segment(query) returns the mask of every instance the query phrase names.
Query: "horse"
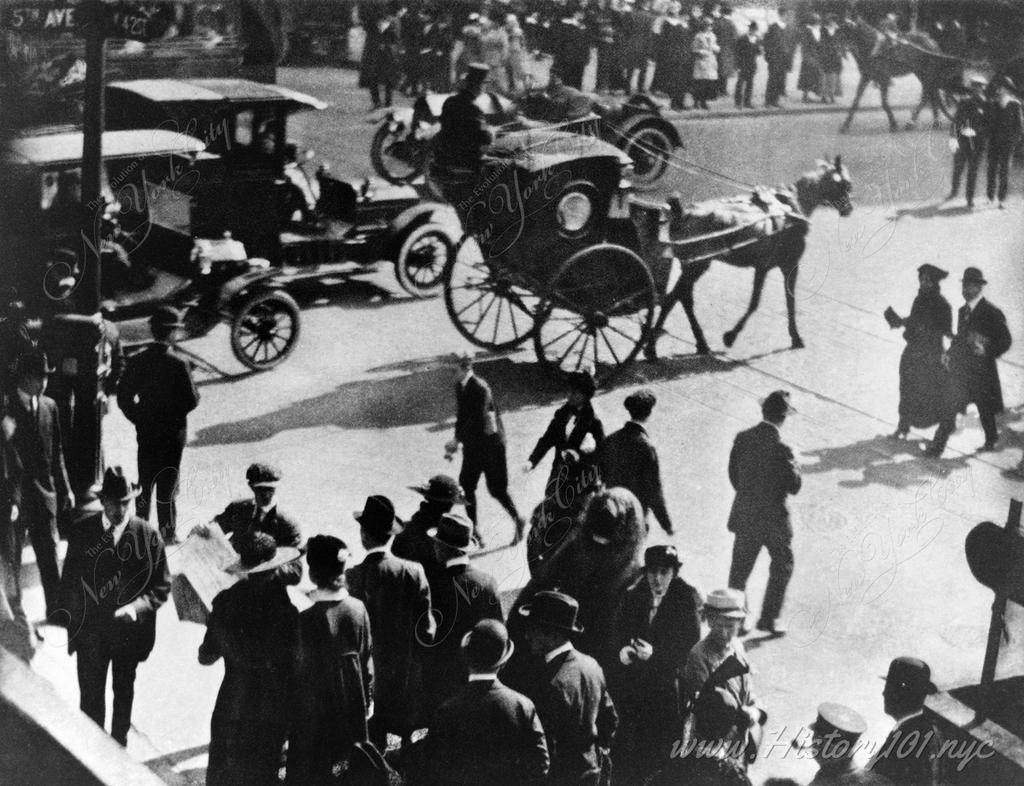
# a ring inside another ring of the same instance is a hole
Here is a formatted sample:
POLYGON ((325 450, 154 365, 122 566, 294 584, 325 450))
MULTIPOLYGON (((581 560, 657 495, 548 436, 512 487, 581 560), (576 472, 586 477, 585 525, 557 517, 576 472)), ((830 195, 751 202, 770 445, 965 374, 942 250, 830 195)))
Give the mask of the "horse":
MULTIPOLYGON (((682 304, 696 342, 698 354, 709 354, 710 350, 693 309, 695 284, 717 258, 733 266, 754 268, 754 278, 752 295, 747 310, 733 328, 724 334, 723 339, 726 346, 731 348, 749 317, 758 309, 766 275, 773 268, 779 268, 783 275, 788 316, 788 328, 793 350, 803 348, 804 344, 797 330, 795 311, 795 293, 799 262, 805 248, 810 216, 817 207, 830 204, 842 216, 848 216, 853 209, 850 197, 852 186, 848 171, 837 154, 833 163, 820 161, 816 169, 805 174, 792 185, 775 191, 773 195, 790 209, 783 218, 781 227, 756 242, 733 250, 725 249, 720 255, 689 263, 681 258, 682 272, 675 286, 665 295, 658 319, 645 348, 645 358, 657 361, 656 343, 666 320, 676 303, 682 304)), ((672 226, 681 224, 686 214, 677 197, 669 200, 670 226, 670 240, 672 226)), ((640 226, 641 242, 656 242, 657 226, 640 226)))
POLYGON ((913 73, 922 85, 921 99, 912 113, 908 128, 915 127, 918 117, 926 104, 930 106, 933 116, 933 127, 938 127, 941 114, 950 117, 940 90, 955 85, 961 81, 963 62, 960 58, 945 54, 934 40, 922 31, 912 31, 902 35, 893 43, 889 42, 886 35, 863 20, 848 20, 839 28, 842 41, 852 51, 860 72, 860 78, 855 95, 847 116, 839 130, 843 133, 848 132, 862 96, 868 84, 874 82, 880 90, 882 106, 889 120, 890 132, 898 131, 898 125, 888 102, 888 92, 891 78, 913 73))

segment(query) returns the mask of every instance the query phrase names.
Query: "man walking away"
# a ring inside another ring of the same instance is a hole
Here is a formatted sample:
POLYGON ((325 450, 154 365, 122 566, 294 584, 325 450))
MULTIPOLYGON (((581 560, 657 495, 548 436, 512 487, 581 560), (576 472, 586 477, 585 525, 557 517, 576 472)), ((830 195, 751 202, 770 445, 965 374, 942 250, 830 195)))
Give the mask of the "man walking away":
POLYGON ((988 154, 987 181, 987 195, 990 202, 998 195, 999 208, 1003 209, 1008 190, 1008 181, 1011 158, 1024 133, 1024 115, 1020 99, 1015 93, 1016 87, 1008 76, 1003 76, 997 85, 996 99, 991 108, 991 124, 988 154))

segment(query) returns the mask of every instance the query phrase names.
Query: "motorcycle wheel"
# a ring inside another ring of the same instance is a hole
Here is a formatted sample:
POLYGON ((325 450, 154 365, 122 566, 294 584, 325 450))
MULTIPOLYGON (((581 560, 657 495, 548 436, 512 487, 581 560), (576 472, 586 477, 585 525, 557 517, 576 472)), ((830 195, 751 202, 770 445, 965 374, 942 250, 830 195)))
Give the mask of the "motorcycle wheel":
POLYGON ((389 123, 384 123, 377 129, 372 140, 370 154, 372 166, 377 174, 391 183, 400 185, 409 183, 419 177, 424 171, 424 157, 421 151, 413 149, 416 143, 411 143, 406 140, 408 132, 404 127, 392 129, 389 123))
POLYGON ((297 344, 300 333, 300 317, 298 305, 290 295, 281 291, 263 291, 254 293, 245 299, 234 314, 231 323, 231 347, 236 358, 247 367, 255 371, 269 370, 284 361, 291 353, 297 344))

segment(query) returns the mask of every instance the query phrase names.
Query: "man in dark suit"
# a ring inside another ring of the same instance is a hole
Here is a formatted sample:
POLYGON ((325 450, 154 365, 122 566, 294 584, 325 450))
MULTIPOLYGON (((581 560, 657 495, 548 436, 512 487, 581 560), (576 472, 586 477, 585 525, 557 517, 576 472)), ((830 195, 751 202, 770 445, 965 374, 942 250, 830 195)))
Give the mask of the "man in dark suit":
POLYGON ((992 202, 997 196, 1000 210, 1005 207, 1004 203, 1008 192, 1010 160, 1024 135, 1024 113, 1019 95, 1011 78, 1003 75, 996 85, 996 95, 990 110, 990 126, 986 186, 988 201, 992 202))
MULTIPOLYGON (((300 548, 302 544, 301 532, 295 521, 279 509, 276 493, 281 480, 281 471, 273 465, 258 462, 249 466, 246 472, 246 479, 253 493, 253 499, 232 501, 214 520, 229 538, 236 551, 241 540, 252 532, 264 532, 272 536, 278 546, 300 548)), ((302 577, 302 567, 300 562, 294 561, 277 569, 277 576, 286 584, 298 584, 302 577)), ((207 536, 209 531, 207 525, 199 524, 192 530, 196 535, 207 536)))
POLYGON ((375 678, 374 689, 374 713, 369 722, 370 741, 383 751, 386 746, 388 731, 401 736, 406 743, 421 719, 423 690, 420 645, 431 641, 430 590, 421 564, 394 556, 388 549, 397 520, 392 502, 385 496, 372 496, 367 498, 363 511, 355 513, 366 555, 362 563, 346 571, 347 586, 351 594, 366 605, 371 622, 375 678))
POLYGON ((560 784, 585 784, 596 786, 600 781, 618 725, 618 715, 607 688, 603 671, 593 658, 574 649, 570 637, 583 631, 577 624, 578 602, 562 592, 541 591, 518 610, 527 622, 526 635, 533 656, 542 659, 524 691, 535 704, 547 737, 551 763, 549 782, 560 784))
POLYGON ((135 426, 138 445, 137 462, 141 493, 137 500, 136 512, 139 517, 148 520, 151 496, 156 485, 158 520, 161 534, 167 543, 176 543, 176 499, 181 458, 187 438, 187 414, 197 406, 199 399, 188 362, 174 353, 173 348, 178 331, 183 325, 180 312, 168 306, 162 306, 149 318, 154 341, 143 351, 130 359, 118 387, 117 400, 122 413, 135 426))
POLYGON ((493 139, 493 134, 487 125, 484 115, 476 101, 480 96, 489 73, 488 65, 477 63, 470 63, 461 88, 444 102, 440 119, 440 128, 435 138, 435 163, 445 168, 465 168, 475 172, 481 167, 485 149, 493 139))
MULTIPOLYGON (((13 547, 15 579, 20 584, 20 558, 26 528, 32 544, 45 596, 47 619, 57 608, 60 577, 57 560, 57 511, 72 509, 75 503, 65 464, 58 409, 56 403, 44 393, 50 369, 45 355, 31 352, 18 360, 16 391, 7 397, 9 415, 14 421, 13 446, 22 465, 21 500, 13 547)), ((21 610, 20 594, 12 603, 21 610)))
POLYGON ((780 440, 780 429, 792 409, 788 391, 773 391, 762 403, 763 421, 752 428, 739 433, 735 439, 730 455, 728 472, 730 481, 736 492, 727 527, 735 536, 729 579, 729 588, 745 591, 747 581, 762 548, 767 547, 771 560, 768 583, 757 628, 781 636, 786 630, 779 619, 787 586, 794 568, 792 543, 793 532, 786 503, 787 496, 797 493, 801 487, 801 478, 791 449, 780 440))
POLYGON ((81 711, 104 727, 107 672, 111 668, 114 697, 111 736, 125 746, 130 725, 137 664, 147 659, 155 643, 156 612, 169 596, 170 580, 163 543, 157 532, 146 522, 129 514, 130 505, 139 488, 131 486, 120 467, 106 469, 100 496, 104 511, 86 518, 72 532, 61 583, 61 623, 67 626, 69 655, 76 652, 81 711))
POLYGON ((956 112, 950 127, 950 147, 954 155, 951 190, 947 196, 947 200, 955 198, 959 191, 961 179, 966 168, 966 188, 965 192, 968 209, 973 207, 973 203, 979 165, 985 151, 989 130, 989 108, 984 95, 986 82, 982 77, 971 78, 970 93, 958 102, 956 112))
POLYGON ((509 786, 542 783, 549 770, 549 756, 544 732, 533 702, 525 696, 503 685, 496 675, 512 654, 514 647, 503 624, 494 620, 482 620, 474 625, 460 640, 461 655, 467 664, 470 677, 437 710, 432 719, 426 745, 427 782, 433 786, 509 786))
POLYGON ((21 552, 15 548, 20 539, 15 531, 20 525, 18 518, 21 499, 21 464, 13 445, 15 422, 0 406, 0 645, 27 662, 31 661, 35 645, 35 640, 20 602, 20 587, 17 579, 21 561, 21 552))
POLYGON ((463 495, 456 480, 447 475, 440 474, 431 477, 427 483, 408 487, 424 497, 418 509, 394 538, 391 545, 391 552, 394 556, 416 562, 425 567, 434 563, 434 555, 433 542, 426 533, 431 529, 437 527, 442 516, 452 510, 455 505, 463 502, 463 495))
POLYGON ((934 786, 944 783, 940 753, 943 746, 943 738, 937 727, 923 715, 925 697, 937 691, 930 679, 930 669, 927 663, 916 658, 903 656, 895 659, 890 664, 883 693, 885 712, 896 720, 895 726, 868 765, 870 771, 885 778, 895 786, 934 786))
POLYGON ((625 406, 631 418, 620 430, 608 436, 604 442, 598 458, 601 479, 606 487, 621 486, 633 492, 642 505, 645 515, 651 511, 667 534, 672 536, 675 532, 664 498, 657 452, 644 426, 651 413, 656 402, 654 394, 645 388, 628 396, 625 401, 625 406))
POLYGON ((428 715, 465 681, 465 669, 459 658, 461 638, 481 619, 492 619, 504 622, 496 581, 492 576, 472 566, 469 555, 474 549, 471 522, 463 515, 452 512, 442 516, 439 525, 428 533, 434 542, 435 564, 427 573, 433 617, 436 625, 432 640, 425 642, 424 677, 428 715))
POLYGON ((516 529, 512 545, 518 544, 522 540, 527 522, 519 513, 508 491, 508 478, 505 436, 499 412, 488 383, 474 374, 472 356, 464 353, 457 356, 455 361, 457 413, 455 429, 455 439, 447 443, 445 458, 450 460, 461 444, 463 451, 463 461, 459 479, 466 501, 466 510, 473 523, 474 535, 481 547, 485 544, 479 534, 476 489, 482 474, 485 479, 489 492, 505 509, 515 522, 516 529))
POLYGON ((786 9, 780 8, 778 12, 778 21, 772 23, 768 28, 764 38, 764 54, 768 67, 768 78, 765 99, 765 106, 778 108, 780 99, 785 96, 787 75, 792 68, 795 48, 791 32, 787 29, 788 13, 786 9))
POLYGON ((938 457, 942 455, 949 437, 956 428, 956 413, 964 411, 969 403, 975 403, 986 440, 978 451, 990 451, 996 448, 998 441, 997 415, 1003 411, 1003 398, 996 360, 1011 347, 1012 341, 1003 312, 983 297, 982 292, 987 282, 979 268, 968 267, 963 274, 962 291, 965 303, 959 310, 956 333, 943 360, 951 375, 954 401, 950 402, 949 411, 940 423, 926 452, 929 456, 938 457))

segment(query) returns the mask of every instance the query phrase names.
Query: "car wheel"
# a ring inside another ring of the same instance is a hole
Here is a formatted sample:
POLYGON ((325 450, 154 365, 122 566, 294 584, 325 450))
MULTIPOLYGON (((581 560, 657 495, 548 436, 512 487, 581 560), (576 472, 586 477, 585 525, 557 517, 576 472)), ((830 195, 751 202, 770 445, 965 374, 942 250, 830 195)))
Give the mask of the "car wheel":
POLYGON ((415 228, 406 235, 395 260, 396 276, 401 287, 409 294, 418 298, 432 297, 439 294, 443 286, 444 270, 455 253, 455 246, 448 234, 441 226, 432 222, 428 222, 415 228))
POLYGON ((271 369, 288 357, 297 345, 300 333, 300 317, 298 305, 290 295, 281 291, 262 291, 253 294, 244 299, 234 314, 231 323, 231 349, 238 360, 252 370, 259 371, 271 369))
POLYGON ((421 151, 414 149, 418 145, 427 145, 428 143, 407 140, 409 131, 403 125, 392 130, 390 121, 385 121, 376 131, 372 140, 370 154, 372 166, 377 174, 393 184, 408 184, 423 173, 425 159, 421 151))
POLYGON ((634 161, 634 183, 639 187, 651 186, 665 174, 673 148, 672 142, 664 131, 654 126, 642 126, 627 136, 623 143, 624 152, 634 161))

